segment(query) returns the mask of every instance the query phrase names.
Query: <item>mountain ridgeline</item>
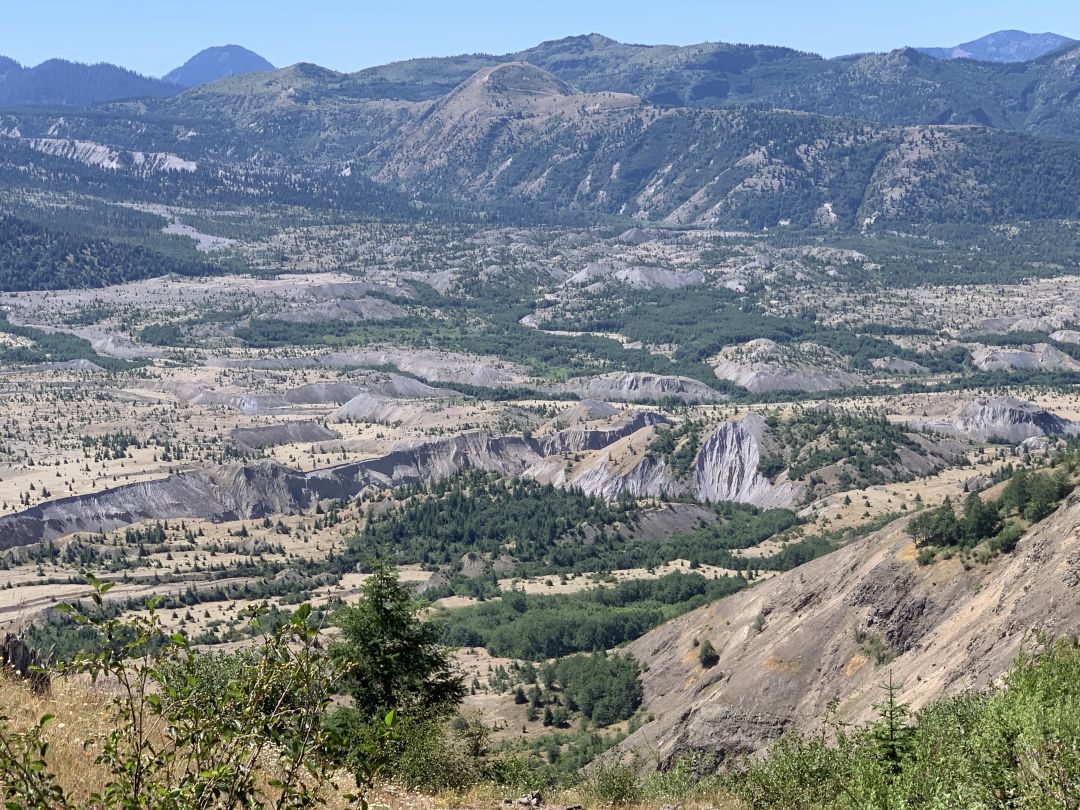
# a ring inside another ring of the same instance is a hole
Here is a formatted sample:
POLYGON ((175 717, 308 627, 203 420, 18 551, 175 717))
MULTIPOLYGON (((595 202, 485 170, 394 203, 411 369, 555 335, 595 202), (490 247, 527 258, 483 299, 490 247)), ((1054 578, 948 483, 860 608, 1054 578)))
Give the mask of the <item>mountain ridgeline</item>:
POLYGON ((0 105, 39 105, 65 107, 83 107, 117 99, 162 97, 174 94, 179 90, 176 86, 109 64, 87 65, 54 58, 33 67, 24 67, 17 62, 5 57, 0 57, 0 105))
POLYGON ((895 223, 983 223, 1080 216, 1076 182, 1080 175, 1080 47, 1066 47, 1032 61, 1013 63, 934 58, 914 49, 832 60, 786 48, 708 43, 686 47, 627 45, 595 34, 548 42, 515 54, 413 60, 346 74, 306 63, 272 71, 262 58, 234 46, 206 51, 162 81, 151 80, 142 97, 59 114, 46 109, 19 109, 0 116, 8 170, 21 176, 33 162, 32 182, 65 189, 77 163, 89 165, 103 194, 113 185, 164 203, 187 187, 228 186, 231 197, 262 196, 266 186, 303 187, 324 206, 347 208, 383 192, 413 201, 413 211, 453 208, 522 220, 625 218, 676 224, 760 229, 780 225, 862 231, 895 223), (177 81, 199 85, 178 93, 177 81))
POLYGON ((253 72, 273 71, 275 66, 257 54, 236 44, 205 49, 161 78, 146 76, 113 64, 103 63, 90 65, 61 59, 51 59, 33 67, 25 67, 9 57, 0 56, 0 106, 40 106, 78 108, 124 99, 169 97, 191 87, 212 82, 224 77, 253 72))
POLYGON ((1077 128, 1066 123, 1050 124, 1051 109, 1074 102, 1059 85, 1070 78, 1078 55, 1062 37, 1061 48, 1024 63, 935 58, 912 47, 838 60, 777 46, 707 43, 685 46, 623 44, 594 33, 547 42, 521 52, 499 56, 480 55, 405 61, 338 76, 340 91, 358 97, 420 101, 439 98, 479 69, 510 62, 526 62, 547 71, 584 92, 628 92, 659 106, 718 108, 748 106, 789 109, 869 121, 880 125, 975 124, 1073 137, 1077 128))
POLYGON ((939 59, 969 59, 981 61, 1010 63, 1030 61, 1045 55, 1077 44, 1077 41, 1054 33, 1031 33, 1015 30, 1004 30, 952 47, 941 47, 919 48, 921 52, 939 59))

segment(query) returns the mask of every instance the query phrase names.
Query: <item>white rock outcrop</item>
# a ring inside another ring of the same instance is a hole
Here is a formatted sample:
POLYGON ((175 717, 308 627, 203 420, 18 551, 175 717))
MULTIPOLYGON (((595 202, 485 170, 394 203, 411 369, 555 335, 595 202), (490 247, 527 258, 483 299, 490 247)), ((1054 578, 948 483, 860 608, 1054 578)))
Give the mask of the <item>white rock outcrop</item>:
POLYGON ((765 507, 789 507, 797 501, 802 491, 801 486, 788 482, 775 485, 759 473, 762 437, 765 428, 764 421, 759 415, 751 414, 741 420, 726 423, 717 429, 703 444, 696 459, 693 480, 693 495, 700 500, 708 502, 734 501, 765 507))

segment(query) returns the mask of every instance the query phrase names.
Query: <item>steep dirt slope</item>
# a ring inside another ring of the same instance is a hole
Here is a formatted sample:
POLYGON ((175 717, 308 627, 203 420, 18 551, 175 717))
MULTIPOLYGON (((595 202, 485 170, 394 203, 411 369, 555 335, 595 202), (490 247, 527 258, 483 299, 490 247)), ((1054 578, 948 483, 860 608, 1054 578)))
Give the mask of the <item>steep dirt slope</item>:
POLYGON ((657 752, 666 763, 690 751, 703 751, 717 763, 764 748, 788 727, 815 728, 835 699, 840 717, 851 721, 869 718, 890 674, 899 687, 900 698, 918 708, 940 696, 988 686, 1008 669, 1023 642, 1039 627, 1053 636, 1080 632, 1080 493, 1074 493, 1055 514, 1034 528, 1011 555, 966 570, 957 559, 919 567, 903 519, 835 553, 670 622, 629 645, 629 651, 646 665, 643 680, 646 702, 656 719, 627 740, 622 749, 657 752), (709 639, 720 654, 719 664, 709 670, 701 667, 694 641, 709 639), (897 655, 891 663, 875 664, 869 652, 877 641, 897 655))

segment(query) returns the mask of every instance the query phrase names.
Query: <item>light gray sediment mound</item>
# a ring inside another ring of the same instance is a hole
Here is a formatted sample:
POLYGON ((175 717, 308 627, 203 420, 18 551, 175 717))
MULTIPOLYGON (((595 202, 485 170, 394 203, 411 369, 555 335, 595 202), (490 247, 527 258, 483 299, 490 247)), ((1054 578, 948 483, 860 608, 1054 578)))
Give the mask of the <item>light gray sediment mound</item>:
POLYGON ((585 399, 562 411, 549 424, 560 424, 573 427, 583 423, 608 419, 615 416, 620 412, 618 408, 609 403, 593 399, 585 399))
POLYGON ((287 402, 298 405, 341 405, 364 391, 363 387, 351 382, 333 382, 329 383, 311 383, 285 392, 284 398, 287 402))
POLYGON ((900 374, 928 374, 930 370, 926 367, 918 363, 900 358, 890 357, 886 358, 877 358, 870 363, 876 369, 891 373, 900 374))
POLYGON ((575 394, 584 398, 607 401, 644 402, 655 402, 667 399, 674 399, 686 402, 717 402, 726 399, 724 395, 702 382, 686 377, 634 372, 614 372, 602 375, 575 379, 553 386, 545 386, 540 389, 552 393, 575 394))
POLYGON ((352 372, 351 377, 362 390, 372 394, 390 398, 421 399, 443 399, 461 397, 461 393, 452 389, 443 387, 434 387, 420 380, 393 373, 365 370, 352 372))
POLYGON ((388 295, 400 298, 413 298, 412 290, 366 281, 356 281, 354 282, 331 282, 314 285, 306 288, 307 295, 311 298, 317 300, 357 300, 367 298, 373 295, 388 295))
POLYGON ((1060 315, 1051 315, 1049 316, 1019 317, 1007 317, 987 318, 980 322, 975 330, 975 334, 983 333, 1000 334, 1025 332, 1046 333, 1061 329, 1067 320, 1060 315))
POLYGON ((271 316, 276 320, 297 323, 337 321, 349 323, 353 322, 389 320, 406 316, 409 312, 399 305, 377 298, 363 297, 352 300, 332 300, 322 301, 275 313, 271 316))
POLYGON ((640 228, 634 227, 625 231, 617 237, 618 241, 624 244, 633 245, 639 245, 654 241, 657 239, 656 235, 640 228))
POLYGON ((729 347, 710 361, 717 377, 734 383, 754 393, 778 391, 798 391, 813 392, 847 388, 859 385, 862 381, 859 375, 847 369, 846 359, 829 350, 815 344, 805 343, 798 346, 782 346, 771 340, 763 338, 751 341, 741 346, 729 347))
POLYGON ((23 370, 29 372, 70 371, 105 372, 104 368, 87 359, 77 359, 68 361, 40 363, 24 367, 23 370))
POLYGON ((364 392, 351 399, 331 414, 331 420, 338 423, 349 422, 361 422, 390 425, 397 425, 427 410, 427 405, 420 401, 413 401, 386 397, 375 394, 364 392))
POLYGON ((1080 371, 1080 362, 1049 344, 1040 343, 1027 348, 1012 348, 984 346, 975 350, 972 354, 972 362, 981 371, 1038 371, 1061 372, 1080 371))
POLYGON ((271 392, 231 392, 209 389, 197 383, 166 383, 161 386, 163 390, 173 394, 180 400, 189 404, 210 407, 224 407, 236 410, 249 415, 254 415, 287 408, 290 404, 283 395, 271 392))
POLYGON ((98 354, 127 360, 150 359, 156 359, 164 357, 166 353, 163 349, 137 344, 129 338, 121 335, 109 334, 101 334, 99 329, 94 329, 97 334, 95 338, 88 327, 89 334, 80 335, 90 340, 92 349, 98 354))
POLYGON ((1080 331, 1067 329, 1056 331, 1049 335, 1050 339, 1060 343, 1076 345, 1080 344, 1080 331))
POLYGON ((247 450, 255 450, 267 447, 286 444, 322 442, 340 438, 340 434, 326 428, 317 422, 301 421, 271 425, 233 429, 230 434, 233 441, 237 446, 247 450))
POLYGON ((944 418, 911 420, 910 424, 921 429, 981 442, 997 440, 1015 444, 1034 437, 1078 435, 1080 426, 1032 403, 1009 396, 993 396, 979 398, 961 406, 944 418))
POLYGON ((567 283, 576 286, 587 286, 596 283, 612 282, 639 289, 676 289, 703 284, 706 277, 700 270, 679 271, 653 266, 636 265, 627 267, 604 262, 591 262, 569 278, 567 283))

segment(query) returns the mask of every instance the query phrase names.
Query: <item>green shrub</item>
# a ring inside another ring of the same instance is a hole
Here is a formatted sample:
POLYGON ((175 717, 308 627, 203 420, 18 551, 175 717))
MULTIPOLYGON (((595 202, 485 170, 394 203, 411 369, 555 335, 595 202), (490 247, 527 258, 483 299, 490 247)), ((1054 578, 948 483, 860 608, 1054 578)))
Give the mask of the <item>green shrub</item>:
POLYGON ((618 762, 608 762, 600 761, 590 768, 582 786, 582 794, 600 804, 619 805, 627 805, 637 801, 641 793, 641 785, 636 768, 632 765, 618 762))
POLYGON ((1014 522, 1010 522, 992 539, 990 545, 992 550, 1001 553, 1011 553, 1016 547, 1023 534, 1022 528, 1014 522))
MULTIPOLYGON (((320 803, 319 792, 331 773, 333 738, 324 730, 322 718, 340 673, 318 642, 316 631, 307 625, 311 607, 303 604, 290 620, 241 657, 198 655, 182 636, 166 634, 152 599, 146 612, 129 619, 118 618, 105 606, 104 597, 113 586, 90 577, 91 602, 60 607, 97 639, 90 653, 79 654, 65 670, 109 683, 112 729, 87 739, 87 748, 107 775, 101 790, 89 797, 86 807, 157 808, 214 808, 313 807, 320 803)), ((77 807, 48 770, 41 730, 48 718, 35 730, 19 735, 0 723, 0 792, 6 807, 64 809, 77 807)))
POLYGON ((702 667, 707 669, 713 667, 718 663, 720 658, 710 640, 706 639, 700 644, 698 659, 702 667))
POLYGON ((448 729, 445 723, 428 719, 413 720, 404 717, 398 728, 394 743, 391 771, 394 781, 411 790, 433 793, 448 790, 461 790, 492 777, 492 770, 487 758, 488 750, 488 729, 476 721, 466 721, 463 727, 448 729))
POLYGON ((1080 769, 1080 650, 1072 640, 1059 640, 1037 657, 1021 654, 1001 689, 944 699, 932 704, 908 722, 905 707, 895 702, 893 690, 879 709, 879 721, 854 730, 835 724, 835 743, 827 744, 825 735, 788 734, 776 743, 768 755, 728 781, 729 787, 751 808, 841 808, 1019 808, 1045 810, 1077 807, 1080 769))

